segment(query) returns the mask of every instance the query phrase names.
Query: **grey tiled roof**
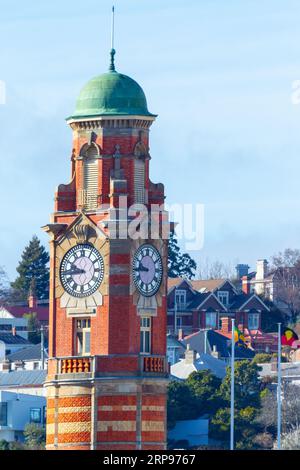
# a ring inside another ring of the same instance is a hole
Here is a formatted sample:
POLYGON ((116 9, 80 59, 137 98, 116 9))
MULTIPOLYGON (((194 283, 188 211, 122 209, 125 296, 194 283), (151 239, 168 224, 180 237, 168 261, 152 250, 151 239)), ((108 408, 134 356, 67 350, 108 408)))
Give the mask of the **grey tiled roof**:
POLYGON ((29 342, 29 341, 22 337, 18 335, 14 335, 11 333, 2 333, 1 331, 0 336, 0 341, 2 341, 6 344, 25 344, 30 345, 33 344, 29 342))
MULTIPOLYGON (((31 345, 27 347, 21 349, 8 355, 7 358, 8 359, 12 362, 22 360, 20 361, 33 360, 40 360, 41 358, 41 347, 40 343, 35 345, 31 345)), ((44 352, 46 359, 48 356, 47 352, 44 352)))
POLYGON ((41 385, 45 382, 47 371, 45 370, 31 370, 33 371, 25 370, 20 371, 4 372, 0 372, 0 387, 7 386, 12 386, 17 385, 21 386, 30 385, 41 385))

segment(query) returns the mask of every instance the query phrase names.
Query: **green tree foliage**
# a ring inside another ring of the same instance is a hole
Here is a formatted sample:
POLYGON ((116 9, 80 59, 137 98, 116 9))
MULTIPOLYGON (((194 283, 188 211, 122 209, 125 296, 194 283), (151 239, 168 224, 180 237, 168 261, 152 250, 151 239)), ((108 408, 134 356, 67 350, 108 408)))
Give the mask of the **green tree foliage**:
POLYGON ((37 318, 37 314, 35 313, 29 313, 23 315, 23 318, 27 319, 28 337, 29 341, 34 344, 36 344, 40 343, 41 339, 40 327, 41 327, 40 323, 37 318))
POLYGON ((3 439, 1 440, 0 441, 0 450, 8 450, 10 449, 9 442, 3 439))
POLYGON ((171 428, 174 426, 176 421, 187 419, 194 419, 198 417, 197 401, 193 393, 189 387, 185 382, 181 382, 171 381, 168 387, 168 401, 167 405, 168 417, 168 427, 171 428))
POLYGON ((49 261, 49 256, 45 249, 41 244, 37 236, 33 236, 33 238, 25 248, 22 254, 21 260, 17 268, 17 271, 19 275, 11 285, 13 289, 17 292, 22 300, 26 300, 28 298, 29 290, 33 283, 35 284, 35 294, 40 299, 47 299, 49 295, 49 269, 48 265, 49 261))
POLYGON ((195 261, 191 257, 188 253, 181 253, 180 247, 178 245, 177 239, 173 230, 170 235, 169 241, 168 256, 168 274, 170 278, 183 277, 188 279, 192 279, 195 275, 197 265, 195 261))
POLYGON ((36 424, 32 423, 33 424, 28 424, 25 426, 24 433, 25 443, 27 448, 31 450, 45 449, 45 442, 46 436, 45 429, 42 427, 36 424))
MULTIPOLYGON (((247 361, 236 361, 235 364, 234 380, 235 384, 235 405, 236 409, 241 409, 248 406, 259 407, 260 405, 260 395, 261 387, 258 374, 260 369, 255 363, 247 361)), ((231 373, 231 368, 227 366, 226 375, 220 387, 220 394, 225 401, 229 403, 230 401, 231 373)))
POLYGON ((222 405, 222 400, 217 392, 221 384, 221 380, 209 371, 203 370, 191 373, 186 382, 196 399, 196 404, 199 417, 201 414, 208 413, 210 414, 215 412, 222 405))

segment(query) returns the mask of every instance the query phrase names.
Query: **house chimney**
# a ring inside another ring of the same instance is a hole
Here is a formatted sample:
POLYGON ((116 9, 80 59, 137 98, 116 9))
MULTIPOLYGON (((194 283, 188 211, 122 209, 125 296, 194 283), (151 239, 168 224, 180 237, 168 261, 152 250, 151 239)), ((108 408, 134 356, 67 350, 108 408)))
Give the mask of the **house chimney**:
POLYGON ((181 327, 179 330, 178 328, 178 338, 179 342, 181 339, 182 341, 184 337, 183 330, 181 327))
POLYGON ((261 260, 257 260, 256 276, 256 280, 264 280, 267 274, 267 267, 268 263, 266 259, 259 259, 261 260))
POLYGON ((12 335, 15 336, 16 336, 16 328, 14 325, 12 328, 12 335))
POLYGON ((249 266, 246 264, 238 264, 236 267, 236 275, 237 279, 241 279, 243 277, 248 275, 249 270, 249 266))
POLYGON ((190 345, 188 343, 187 346, 185 353, 185 363, 188 364, 193 364, 195 362, 196 358, 196 351, 190 349, 190 345))
POLYGON ((5 359, 2 363, 2 372, 3 372, 7 373, 11 371, 11 364, 9 360, 7 359, 5 359))
POLYGON ((38 308, 37 307, 36 287, 36 283, 34 277, 31 282, 30 287, 28 298, 28 304, 29 308, 34 309, 38 308))
POLYGON ((216 345, 213 345, 213 352, 212 350, 211 355, 217 359, 221 358, 220 357, 220 354, 217 349, 216 345))
POLYGON ((221 320, 221 332, 226 333, 226 334, 231 332, 232 322, 231 323, 231 318, 227 317, 222 317, 221 320))
POLYGON ((242 283, 242 289, 243 293, 248 294, 250 293, 250 282, 247 275, 244 276, 243 275, 241 279, 242 283))

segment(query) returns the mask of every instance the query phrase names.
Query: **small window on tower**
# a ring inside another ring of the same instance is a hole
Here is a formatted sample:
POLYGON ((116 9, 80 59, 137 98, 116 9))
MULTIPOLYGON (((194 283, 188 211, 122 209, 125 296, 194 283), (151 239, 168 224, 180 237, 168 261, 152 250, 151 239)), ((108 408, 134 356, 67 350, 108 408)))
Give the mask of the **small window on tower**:
POLYGON ((77 320, 76 321, 76 354, 79 356, 85 356, 90 355, 90 336, 91 332, 90 319, 79 319, 77 320))
POLYGON ((145 164, 144 160, 136 159, 135 158, 134 167, 134 202, 137 204, 144 204, 145 202, 145 164))
POLYGON ((81 204, 88 210, 92 210, 97 208, 98 198, 98 160, 99 152, 97 146, 93 143, 86 151, 83 158, 83 187, 81 197, 81 204))
POLYGON ((151 352, 151 317, 141 317, 140 322, 140 352, 144 354, 150 354, 151 352))

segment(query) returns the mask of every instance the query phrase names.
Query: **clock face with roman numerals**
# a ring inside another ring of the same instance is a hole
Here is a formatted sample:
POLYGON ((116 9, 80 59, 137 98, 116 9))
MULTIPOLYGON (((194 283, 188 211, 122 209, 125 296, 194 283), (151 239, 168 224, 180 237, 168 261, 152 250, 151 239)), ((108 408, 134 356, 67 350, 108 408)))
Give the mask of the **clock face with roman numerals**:
POLYGON ((161 284, 163 271, 162 264, 162 260, 158 250, 149 244, 145 244, 140 246, 136 252, 133 259, 133 278, 135 285, 141 294, 147 297, 153 296, 158 290, 161 284))
POLYGON ((61 282, 65 290, 73 297, 86 297, 92 295, 99 287, 103 279, 104 273, 104 263, 101 254, 92 246, 88 244, 78 244, 67 252, 62 261, 60 267, 60 276, 61 282))

